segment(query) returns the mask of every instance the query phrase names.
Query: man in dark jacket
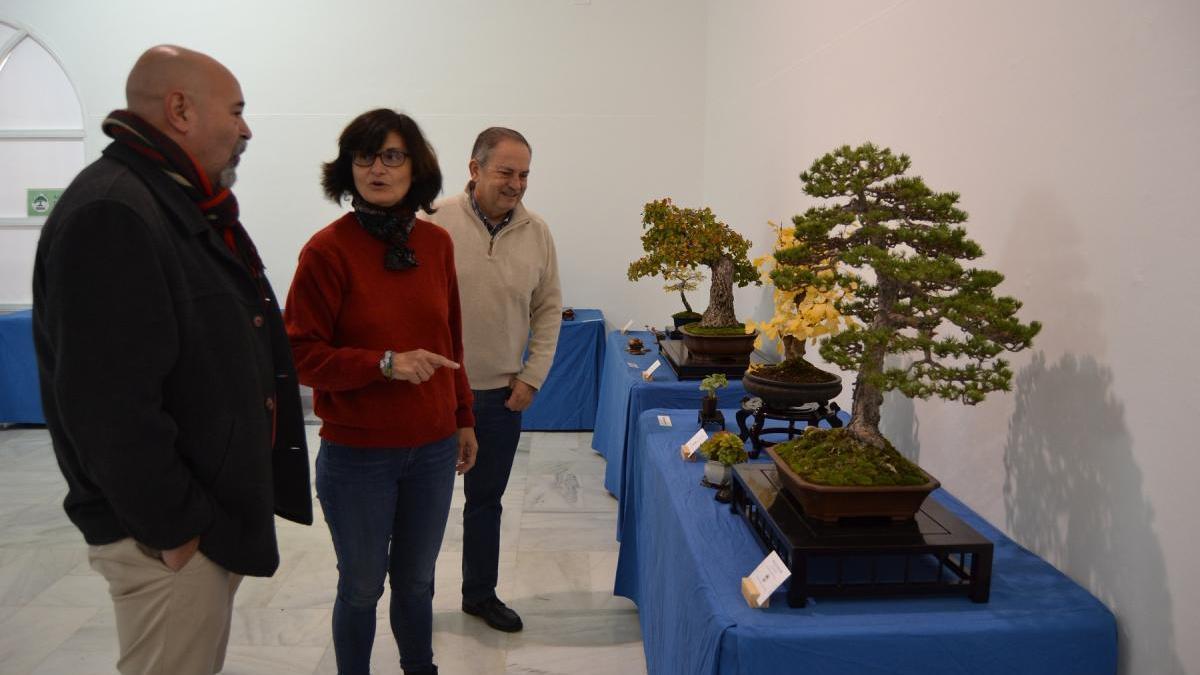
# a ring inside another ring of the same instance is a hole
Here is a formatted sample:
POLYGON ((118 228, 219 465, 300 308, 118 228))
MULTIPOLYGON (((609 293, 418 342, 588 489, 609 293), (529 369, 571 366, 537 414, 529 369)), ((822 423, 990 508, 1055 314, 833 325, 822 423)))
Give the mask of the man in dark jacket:
POLYGON ((222 668, 235 591, 243 575, 270 576, 279 564, 273 514, 310 525, 312 518, 307 451, 295 372, 277 305, 254 246, 239 221, 237 203, 230 189, 239 157, 251 135, 242 115, 244 103, 237 79, 209 56, 178 47, 158 46, 142 54, 127 81, 127 109, 112 112, 101 128, 115 141, 68 186, 41 233, 34 272, 34 328, 44 409, 57 460, 70 488, 63 506, 88 543, 90 564, 108 580, 115 607, 122 673, 215 673, 222 668))

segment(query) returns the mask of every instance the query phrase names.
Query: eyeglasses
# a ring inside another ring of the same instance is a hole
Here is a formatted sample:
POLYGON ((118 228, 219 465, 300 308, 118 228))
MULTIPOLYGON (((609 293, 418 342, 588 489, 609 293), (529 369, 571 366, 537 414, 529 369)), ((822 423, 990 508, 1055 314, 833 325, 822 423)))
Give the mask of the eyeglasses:
POLYGON ((362 167, 368 167, 373 166, 377 157, 381 159, 383 164, 388 167, 399 167, 405 164, 409 156, 406 152, 394 149, 386 149, 379 152, 352 151, 351 157, 353 164, 362 167))

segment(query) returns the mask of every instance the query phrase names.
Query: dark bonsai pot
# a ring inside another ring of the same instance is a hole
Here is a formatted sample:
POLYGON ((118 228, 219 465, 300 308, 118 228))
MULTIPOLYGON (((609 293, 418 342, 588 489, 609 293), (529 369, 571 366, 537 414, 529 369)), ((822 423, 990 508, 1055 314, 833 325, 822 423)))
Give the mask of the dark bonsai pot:
POLYGON ((940 482, 922 469, 921 473, 927 478, 926 484, 918 485, 871 486, 833 486, 810 483, 792 469, 790 465, 779 456, 772 447, 767 447, 766 451, 775 463, 781 483, 786 491, 802 506, 806 516, 820 521, 833 522, 845 517, 884 517, 899 521, 912 519, 918 511, 929 494, 940 486, 940 482))
POLYGON ((673 324, 675 329, 678 329, 685 325, 697 322, 702 318, 701 314, 694 312, 680 312, 672 315, 673 324))
POLYGON ((701 335, 690 332, 691 324, 680 327, 684 346, 693 354, 720 360, 746 360, 754 350, 754 344, 758 335, 758 331, 748 334, 716 335, 701 335))
POLYGON ((770 407, 778 409, 797 407, 809 403, 823 403, 835 398, 842 390, 841 376, 820 370, 804 362, 803 376, 785 375, 774 376, 771 371, 785 365, 785 364, 748 371, 743 377, 743 384, 748 392, 760 398, 770 407))

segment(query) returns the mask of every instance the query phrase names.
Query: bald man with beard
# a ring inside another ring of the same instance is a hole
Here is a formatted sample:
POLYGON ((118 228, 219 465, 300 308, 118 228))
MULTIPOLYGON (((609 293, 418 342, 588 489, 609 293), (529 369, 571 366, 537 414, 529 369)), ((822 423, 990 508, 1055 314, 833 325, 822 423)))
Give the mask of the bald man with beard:
POLYGON ((166 44, 145 51, 133 66, 126 86, 127 108, 110 113, 101 127, 114 141, 72 181, 41 231, 34 271, 34 329, 44 411, 57 459, 69 488, 63 508, 86 540, 91 566, 106 578, 114 604, 122 673, 210 674, 222 669, 235 592, 243 575, 270 576, 280 564, 273 516, 312 524, 307 450, 296 375, 277 303, 254 245, 242 225, 232 187, 239 158, 251 136, 240 85, 229 70, 208 55, 166 44))

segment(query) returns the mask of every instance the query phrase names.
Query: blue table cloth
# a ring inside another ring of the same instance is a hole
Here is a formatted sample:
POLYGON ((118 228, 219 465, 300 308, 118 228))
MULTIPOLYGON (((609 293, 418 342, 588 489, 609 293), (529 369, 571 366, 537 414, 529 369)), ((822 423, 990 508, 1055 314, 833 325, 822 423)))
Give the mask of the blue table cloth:
POLYGON ((749 574, 766 555, 740 517, 713 499, 714 491, 699 484, 704 465, 681 461, 677 447, 693 433, 690 414, 652 409, 641 416, 628 458, 627 501, 614 592, 637 602, 649 673, 656 674, 851 673, 855 675, 912 674, 1115 673, 1118 655, 1115 617, 1102 603, 1046 562, 1013 542, 942 489, 931 496, 995 543, 990 603, 977 604, 962 596, 869 599, 827 598, 809 601, 807 608, 788 608, 784 586, 772 595, 768 609, 750 609, 740 595, 740 578, 749 574), (675 426, 660 429, 655 416, 669 413, 675 426))
POLYGON ((32 320, 32 310, 24 310, 0 315, 0 423, 21 423, 44 424, 45 419, 42 411, 36 359, 33 343, 32 320))
MULTIPOLYGON (((649 332, 639 331, 623 335, 617 330, 608 335, 601 379, 592 445, 606 460, 605 488, 616 497, 621 498, 623 471, 628 445, 632 441, 638 416, 645 410, 652 408, 690 409, 693 423, 698 413, 703 392, 699 388, 699 380, 679 381, 664 357, 650 382, 643 380, 641 373, 660 358, 656 343, 649 332), (638 356, 627 352, 627 344, 630 337, 639 337, 649 353, 638 356)), ((728 386, 718 391, 719 407, 737 407, 746 392, 739 378, 731 380, 728 386)), ((736 431, 736 424, 732 415, 726 415, 726 427, 736 431)))
MULTIPOLYGON (((522 428, 526 430, 585 430, 593 428, 599 389, 599 374, 604 352, 604 317, 599 309, 576 309, 576 319, 563 322, 553 365, 533 404, 524 412, 522 428)), ((41 406, 35 351, 33 347, 31 309, 0 315, 0 423, 46 423, 41 406)))
POLYGON ((524 411, 522 418, 522 430, 592 430, 594 425, 599 388, 599 374, 604 355, 604 317, 599 309, 575 309, 575 319, 563 321, 559 336, 552 368, 530 407, 524 411))

